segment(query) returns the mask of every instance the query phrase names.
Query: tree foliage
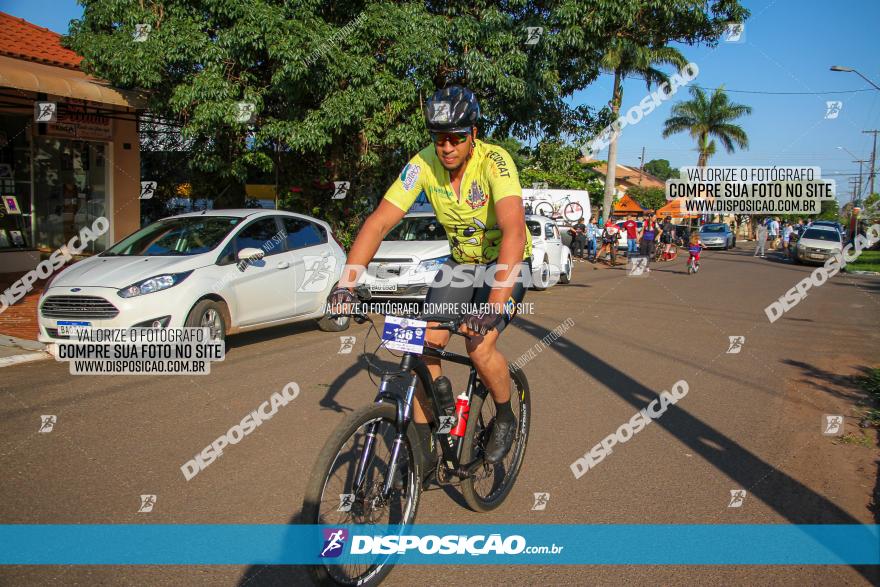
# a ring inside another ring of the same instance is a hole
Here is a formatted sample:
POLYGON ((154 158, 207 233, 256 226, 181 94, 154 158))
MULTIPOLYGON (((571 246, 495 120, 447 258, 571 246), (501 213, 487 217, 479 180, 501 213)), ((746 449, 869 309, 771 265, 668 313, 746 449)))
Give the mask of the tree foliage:
POLYGON ((654 159, 647 162, 644 166, 645 171, 664 181, 668 179, 678 177, 678 170, 671 167, 670 162, 665 159, 654 159))
POLYGON ((660 188, 634 186, 628 189, 628 195, 636 199, 644 209, 657 210, 667 204, 665 190, 660 188))
POLYGON ((686 132, 697 141, 699 153, 698 166, 705 166, 709 158, 716 150, 715 138, 719 141, 728 153, 733 153, 736 147, 748 149, 748 138, 744 129, 734 122, 740 117, 751 114, 752 107, 731 102, 722 87, 716 88, 709 97, 702 88, 691 86, 691 100, 679 102, 672 106, 670 117, 664 123, 663 138, 679 132, 686 132))
POLYGON ((569 105, 571 95, 597 78, 600 58, 618 35, 664 44, 661 39, 713 43, 729 20, 740 20, 745 11, 736 0, 568 0, 490 2, 465 0, 406 2, 238 0, 83 0, 83 18, 72 22, 66 45, 84 56, 83 69, 119 87, 144 90, 150 115, 179 129, 191 168, 215 178, 214 185, 243 182, 262 173, 283 186, 300 185, 303 191, 282 194, 285 206, 356 224, 359 212, 350 200, 330 201, 333 180, 350 180, 353 201, 375 201, 410 156, 428 143, 421 112, 423 100, 436 89, 455 82, 470 86, 481 99, 484 132, 530 140, 565 137, 579 145, 597 129, 593 109, 569 105), (238 104, 253 103, 256 114, 251 122, 238 122, 238 104), (149 37, 137 43, 132 37, 137 24, 150 25, 149 37), (543 28, 537 43, 527 44, 527 27, 543 28))

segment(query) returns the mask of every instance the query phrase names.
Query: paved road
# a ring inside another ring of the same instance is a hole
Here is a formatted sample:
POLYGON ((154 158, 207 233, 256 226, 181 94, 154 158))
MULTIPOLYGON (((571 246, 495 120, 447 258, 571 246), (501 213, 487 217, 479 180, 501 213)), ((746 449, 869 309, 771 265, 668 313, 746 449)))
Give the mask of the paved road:
MULTIPOLYGON (((513 359, 570 317, 575 325, 524 368, 533 389, 534 416, 526 462, 517 485, 502 508, 490 514, 473 514, 438 488, 424 493, 419 519, 422 523, 876 523, 868 505, 877 473, 876 434, 871 430, 872 446, 836 442, 820 433, 821 414, 846 414, 846 431, 858 434, 854 392, 847 376, 878 362, 880 282, 840 275, 821 287, 775 324, 769 324, 763 308, 808 274, 808 268, 752 258, 747 243, 734 251, 705 253, 701 273, 687 277, 682 260, 656 266, 648 278, 627 277, 623 268, 596 270, 578 263, 573 284, 527 294, 536 314, 519 318, 503 337, 502 349, 513 359), (577 480, 568 465, 679 379, 689 382, 690 392, 678 405, 577 480), (546 511, 531 511, 535 491, 551 493, 546 511), (728 508, 732 488, 749 492, 741 508, 728 508), (740 353, 728 354, 729 336, 746 336, 740 353)), ((64 364, 43 362, 10 367, 0 371, 0 522, 11 523, 284 523, 296 517, 313 459, 334 426, 351 410, 369 401, 375 390, 354 355, 338 355, 338 337, 301 325, 236 337, 226 359, 204 377, 70 376, 64 364), (290 381, 299 383, 301 395, 188 483, 178 467, 290 381), (153 513, 136 513, 141 493, 159 496, 153 513), (59 416, 53 433, 37 434, 41 414, 59 416)), ((388 577, 388 586, 441 582, 447 585, 491 584, 768 584, 866 584, 879 581, 875 569, 843 567, 471 567, 399 567, 388 577)), ((0 569, 0 585, 272 585, 305 583, 298 568, 224 567, 14 567, 0 569)), ((360 349, 367 327, 352 328, 360 349)), ((463 383, 460 371, 451 371, 453 382, 463 383)))

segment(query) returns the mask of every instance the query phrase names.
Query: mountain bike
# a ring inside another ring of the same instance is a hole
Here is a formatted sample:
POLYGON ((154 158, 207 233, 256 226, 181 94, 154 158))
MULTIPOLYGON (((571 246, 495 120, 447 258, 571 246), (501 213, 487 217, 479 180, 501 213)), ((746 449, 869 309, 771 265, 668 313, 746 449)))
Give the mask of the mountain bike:
MULTIPOLYGON (((421 352, 403 352, 398 371, 383 372, 375 402, 355 411, 335 429, 321 451, 312 469, 305 495, 302 512, 303 524, 361 524, 402 530, 415 519, 425 478, 431 476, 442 486, 458 485, 467 505, 476 512, 488 512, 500 506, 509 494, 523 464, 531 417, 529 386, 523 372, 509 364, 511 383, 511 406, 518 422, 512 447, 501 463, 489 464, 484 461, 484 448, 493 430, 495 406, 469 357, 425 346, 421 352), (452 434, 458 427, 442 409, 432 378, 421 355, 470 367, 467 388, 463 393, 468 398, 469 411, 462 437, 452 434), (415 452, 422 448, 412 421, 413 398, 419 383, 425 391, 433 418, 432 433, 441 453, 434 471, 423 471, 415 452), (407 384, 403 392, 391 384, 401 379, 407 384)), ((389 555, 369 563, 346 563, 335 557, 324 564, 309 567, 312 577, 319 585, 377 585, 392 570, 395 556, 389 555)), ((459 329, 462 319, 420 315, 414 319, 438 323, 431 327, 467 337, 459 329)), ((376 324, 365 313, 350 314, 356 322, 376 324)), ((358 297, 369 300, 369 293, 358 289, 358 297)), ((386 317, 385 332, 389 329, 390 317, 386 317)))
POLYGON ((678 247, 673 243, 657 243, 654 254, 654 261, 657 262, 674 260, 677 256, 678 252, 678 247), (668 246, 668 251, 666 250, 668 246))
POLYGON ((534 214, 541 215, 554 219, 564 219, 570 221, 574 221, 583 217, 583 208, 581 204, 575 201, 571 201, 569 197, 567 196, 556 202, 541 201, 534 206, 534 214))

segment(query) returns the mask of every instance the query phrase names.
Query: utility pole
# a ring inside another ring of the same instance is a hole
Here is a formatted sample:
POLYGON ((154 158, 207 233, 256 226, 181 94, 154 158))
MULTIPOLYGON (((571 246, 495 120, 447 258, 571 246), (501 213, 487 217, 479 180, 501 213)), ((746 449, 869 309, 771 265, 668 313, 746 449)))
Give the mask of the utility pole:
POLYGON ((644 170, 645 160, 645 146, 643 146, 640 159, 640 167, 639 186, 641 187, 644 170))
POLYGON ((866 130, 862 133, 869 134, 873 134, 873 145, 869 171, 870 191, 869 195, 875 193, 874 188, 874 181, 876 173, 876 161, 877 139, 877 134, 880 133, 880 130, 866 130))
POLYGON ((863 171, 862 164, 870 162, 867 160, 854 160, 853 162, 859 164, 859 168, 858 185, 857 192, 858 196, 856 197, 861 197, 863 186, 863 171))
POLYGON ((850 178, 849 183, 851 184, 852 194, 850 202, 853 203, 856 198, 856 194, 860 192, 857 191, 857 186, 860 185, 860 180, 857 178, 850 178))

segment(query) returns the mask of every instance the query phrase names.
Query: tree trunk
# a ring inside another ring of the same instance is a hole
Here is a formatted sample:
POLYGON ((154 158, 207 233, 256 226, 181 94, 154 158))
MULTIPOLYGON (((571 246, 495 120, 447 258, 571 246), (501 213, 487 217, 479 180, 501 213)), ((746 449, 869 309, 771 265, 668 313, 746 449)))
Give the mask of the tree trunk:
MULTIPOLYGON (((617 149, 617 137, 612 134, 611 141, 609 145, 603 204, 603 217, 606 222, 610 218, 612 213, 613 197, 615 192, 617 149)), ((622 82, 620 70, 615 70, 613 95, 611 107, 614 121, 618 117, 622 101, 622 82)))
POLYGON ((709 155, 708 154, 708 136, 704 134, 698 138, 699 152, 698 167, 705 167, 707 164, 709 155))

